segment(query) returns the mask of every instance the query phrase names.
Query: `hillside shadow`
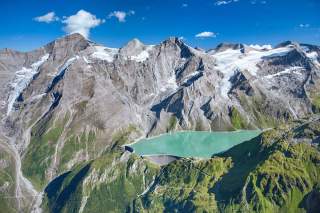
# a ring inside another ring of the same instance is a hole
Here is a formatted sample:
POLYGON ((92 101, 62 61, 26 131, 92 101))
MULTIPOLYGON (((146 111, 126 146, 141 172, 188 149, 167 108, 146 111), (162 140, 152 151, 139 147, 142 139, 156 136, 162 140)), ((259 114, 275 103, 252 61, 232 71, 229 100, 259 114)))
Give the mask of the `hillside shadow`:
POLYGON ((49 201, 49 206, 50 212, 54 213, 58 213, 62 211, 62 209, 66 207, 67 205, 72 207, 75 209, 69 209, 69 213, 75 211, 73 210, 78 208, 78 203, 79 205, 80 200, 73 200, 74 194, 77 194, 77 189, 78 187, 82 187, 81 183, 88 172, 90 168, 91 164, 92 163, 90 163, 81 168, 73 177, 71 172, 67 172, 63 174, 55 179, 46 187, 45 192, 49 201), (68 176, 72 176, 71 178, 70 180, 66 180, 69 178, 68 176), (76 203, 71 203, 74 202, 76 203))
POLYGON ((228 202, 232 199, 236 199, 239 194, 243 188, 245 184, 247 178, 250 172, 254 170, 257 166, 265 161, 268 157, 272 151, 272 147, 263 147, 262 143, 262 136, 260 135, 255 138, 240 144, 232 148, 226 152, 214 156, 226 158, 231 157, 234 164, 232 168, 213 186, 209 191, 215 194, 217 202, 222 204, 228 202))
POLYGON ((320 185, 316 186, 315 186, 312 191, 308 193, 308 194, 304 196, 303 200, 299 203, 299 208, 302 208, 306 210, 306 212, 311 213, 315 213, 319 212, 320 208, 320 185))

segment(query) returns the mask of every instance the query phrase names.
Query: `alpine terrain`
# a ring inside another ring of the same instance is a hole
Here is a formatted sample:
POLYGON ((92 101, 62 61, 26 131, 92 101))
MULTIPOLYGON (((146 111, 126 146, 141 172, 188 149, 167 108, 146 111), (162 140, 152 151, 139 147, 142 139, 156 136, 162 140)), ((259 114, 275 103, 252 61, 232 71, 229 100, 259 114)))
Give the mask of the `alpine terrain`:
POLYGON ((0 212, 87 212, 91 213, 106 212, 319 212, 320 205, 320 46, 286 41, 274 47, 253 45, 223 43, 208 51, 188 46, 183 40, 172 37, 156 45, 146 45, 135 38, 119 49, 105 47, 87 39, 79 34, 71 34, 30 52, 21 52, 9 49, 0 49, 0 212), (259 136, 209 158, 174 158, 165 163, 139 156, 126 146, 140 138, 152 137, 167 132, 186 130, 209 131, 263 130, 259 136))

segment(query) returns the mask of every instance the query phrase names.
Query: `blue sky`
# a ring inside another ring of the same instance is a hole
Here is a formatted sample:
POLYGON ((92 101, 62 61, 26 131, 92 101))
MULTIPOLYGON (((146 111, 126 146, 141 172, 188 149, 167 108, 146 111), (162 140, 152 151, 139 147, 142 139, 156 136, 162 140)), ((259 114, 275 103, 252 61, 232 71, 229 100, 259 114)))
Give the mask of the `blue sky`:
POLYGON ((147 44, 156 44, 170 36, 183 37, 189 45, 210 49, 222 42, 237 42, 251 44, 270 44, 274 45, 285 40, 292 40, 320 45, 320 0, 315 0, 2 0, 0 10, 0 48, 6 47, 24 51, 30 50, 41 46, 59 37, 77 30, 89 34, 89 39, 111 47, 120 47, 135 37, 147 44))

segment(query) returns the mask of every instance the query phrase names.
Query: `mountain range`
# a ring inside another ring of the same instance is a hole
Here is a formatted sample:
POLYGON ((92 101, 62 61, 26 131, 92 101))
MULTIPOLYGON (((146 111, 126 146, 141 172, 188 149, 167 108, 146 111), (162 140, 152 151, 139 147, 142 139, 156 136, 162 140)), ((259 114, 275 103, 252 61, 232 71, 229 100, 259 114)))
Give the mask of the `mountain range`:
POLYGON ((223 43, 208 51, 188 46, 182 39, 171 37, 157 45, 146 45, 135 38, 121 48, 109 48, 86 39, 79 34, 71 34, 30 52, 21 52, 9 49, 0 50, 0 196, 1 212, 236 212, 317 212, 320 201, 320 155, 319 151, 320 133, 320 46, 286 41, 274 47, 254 45, 223 43), (165 132, 185 130, 210 131, 230 131, 240 129, 266 129, 260 136, 209 159, 182 158, 167 165, 159 166, 124 149, 124 145, 141 138, 155 136, 165 132))

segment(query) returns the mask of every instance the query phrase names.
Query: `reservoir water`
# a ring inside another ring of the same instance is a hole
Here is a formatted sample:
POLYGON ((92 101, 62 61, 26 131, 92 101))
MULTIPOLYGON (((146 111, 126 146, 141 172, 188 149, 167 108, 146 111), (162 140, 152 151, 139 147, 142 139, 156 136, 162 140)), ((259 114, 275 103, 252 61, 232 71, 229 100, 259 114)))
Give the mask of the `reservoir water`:
POLYGON ((191 157, 210 158, 214 154, 220 153, 226 151, 234 146, 249 140, 259 135, 263 131, 259 130, 241 130, 237 131, 215 132, 193 131, 187 131, 168 133, 160 135, 155 137, 142 139, 133 144, 129 145, 133 149, 135 153, 142 156, 151 155, 170 155, 182 157, 191 157))

